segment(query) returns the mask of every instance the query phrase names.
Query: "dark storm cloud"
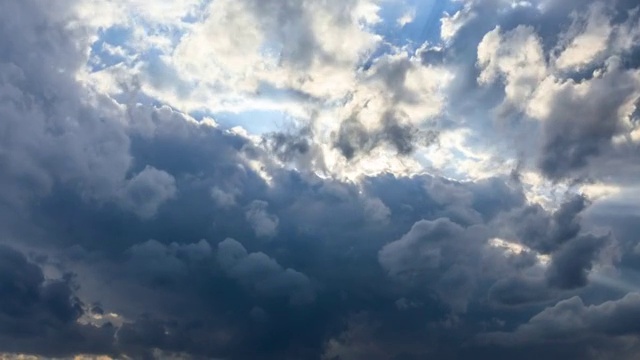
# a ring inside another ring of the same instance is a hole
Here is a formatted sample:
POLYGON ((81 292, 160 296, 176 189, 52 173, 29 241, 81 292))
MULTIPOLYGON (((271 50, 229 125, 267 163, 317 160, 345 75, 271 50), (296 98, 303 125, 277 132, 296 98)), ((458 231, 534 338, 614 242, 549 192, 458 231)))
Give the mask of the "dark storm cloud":
POLYGON ((611 239, 607 237, 600 237, 592 235, 585 235, 577 237, 565 245, 554 255, 547 274, 549 282, 554 286, 561 288, 570 289, 587 285, 588 280, 587 277, 589 271, 592 267, 598 253, 611 239))
POLYGON ((2 294, 0 298, 0 349, 4 352, 23 352, 27 351, 37 354, 47 354, 51 356, 71 356, 81 353, 98 353, 109 354, 113 353, 113 336, 116 329, 109 324, 101 327, 80 324, 76 321, 84 314, 83 305, 73 294, 73 286, 66 281, 46 281, 42 269, 37 265, 28 261, 23 254, 6 246, 0 245, 0 287, 2 294))
POLYGON ((635 279, 636 273, 640 268, 640 248, 638 235, 640 232, 640 215, 633 204, 633 189, 631 193, 623 193, 608 200, 597 202, 584 213, 585 222, 596 228, 601 228, 610 229, 611 233, 616 239, 619 247, 618 252, 619 261, 620 261, 619 267, 622 271, 629 270, 631 275, 631 279, 635 279))
POLYGON ((1 127, 3 136, 1 161, 4 169, 1 181, 7 190, 2 192, 2 201, 16 207, 49 192, 59 183, 76 188, 86 200, 113 202, 142 216, 151 216, 160 204, 174 193, 171 175, 149 168, 138 174, 130 174, 131 158, 128 151, 130 140, 120 119, 123 115, 111 98, 88 92, 71 76, 87 62, 86 56, 80 47, 88 45, 87 29, 80 26, 68 26, 67 22, 74 21, 73 4, 45 9, 36 2, 27 1, 22 3, 4 2, 0 32, 0 43, 2 47, 0 68, 3 97, 2 107, 3 121, 1 127), (36 56, 32 56, 34 49, 38 49, 36 56), (144 199, 139 198, 141 193, 145 194, 144 199))
POLYGON ((516 305, 546 300, 556 295, 554 289, 574 289, 588 285, 588 273, 602 251, 616 242, 611 235, 597 235, 583 228, 581 216, 591 203, 583 196, 575 196, 568 198, 554 213, 549 213, 538 205, 526 205, 501 214, 496 220, 505 238, 515 238, 531 249, 550 256, 550 262, 543 276, 532 277, 520 275, 506 278, 497 282, 490 290, 490 296, 500 303, 507 305, 516 305))
MULTIPOLYGON (((589 232, 582 217, 590 204, 585 197, 570 197, 554 212, 528 202, 522 184, 503 177, 461 182, 430 175, 404 177, 387 174, 364 178, 359 184, 320 177, 312 171, 322 167, 309 130, 291 134, 268 134, 261 145, 228 130, 197 122, 167 106, 129 104, 126 111, 106 97, 93 93, 75 81, 71 74, 87 61, 79 42, 85 30, 67 26, 69 4, 44 6, 39 1, 0 1, 0 61, 1 110, 0 174, 3 223, 2 242, 33 248, 41 267, 13 249, 0 246, 0 351, 32 353, 49 357, 88 353, 147 359, 181 355, 188 358, 269 359, 506 359, 546 355, 550 359, 630 357, 637 346, 637 295, 598 305, 585 305, 579 298, 557 301, 589 285, 589 276, 598 263, 604 249, 617 239, 589 232), (527 247, 519 253, 491 244, 494 237, 527 247), (58 280, 45 278, 44 266, 75 274, 58 280), (100 327, 80 322, 94 315, 111 324, 100 327), (296 165, 296 171, 279 166, 274 159, 296 165), (114 311, 127 321, 122 324, 108 316, 114 311), (549 265, 541 265, 540 254, 549 255, 549 265), (594 347, 582 351, 586 338, 594 347)), ((575 130, 568 115, 555 110, 558 119, 542 126, 549 139, 560 136, 560 145, 542 149, 550 160, 547 175, 559 177, 583 166, 581 161, 600 154, 578 140, 608 138, 617 130, 592 116, 609 116, 622 100, 622 91, 612 93, 608 104, 602 94, 618 83, 627 84, 622 72, 604 76, 590 95, 610 107, 581 109, 585 123, 575 130)), ((411 154, 419 143, 431 144, 437 136, 414 129, 392 105, 381 121, 381 130, 368 130, 355 118, 343 123, 333 143, 348 159, 386 145, 403 155, 411 154)), ((436 62, 453 58, 500 23, 506 29, 520 23, 536 24, 547 49, 557 42, 546 38, 568 24, 564 7, 543 20, 534 8, 519 7, 503 16, 495 10, 502 2, 470 2, 480 16, 461 29, 450 47, 429 55, 436 62)), ((284 59, 308 67, 314 35, 298 3, 249 2, 268 29, 281 20, 302 32, 270 34, 284 39, 284 59)), ((419 101, 404 88, 409 64, 401 61, 382 66, 378 75, 396 101, 419 101)), ((561 106, 579 106, 571 93, 554 100, 561 106)), ((462 71, 457 81, 460 87, 468 73, 462 71)), ((465 71, 476 72, 475 61, 465 71)))
MULTIPOLYGON (((511 306, 543 302, 551 300, 558 295, 557 289, 572 289, 586 286, 588 273, 603 248, 615 242, 610 236, 598 236, 582 231, 577 215, 586 207, 586 200, 581 197, 574 197, 567 200, 555 213, 551 214, 537 207, 515 202, 511 210, 503 205, 499 216, 488 224, 474 225, 465 228, 444 217, 433 221, 419 221, 399 239, 383 247, 378 255, 380 263, 390 276, 408 285, 432 289, 457 311, 464 311, 468 300, 483 282, 489 282, 488 296, 498 304, 511 306), (493 249, 487 247, 488 241, 510 227, 516 227, 515 234, 506 239, 517 239, 527 246, 543 254, 550 254, 550 263, 544 273, 540 270, 536 254, 524 252, 506 259, 496 256, 493 249), (477 276, 479 269, 483 269, 482 276, 477 276), (497 224, 498 233, 491 228, 497 224), (506 224, 503 215, 509 219, 506 224)), ((433 188, 439 197, 443 197, 442 188, 433 188)), ((486 216, 490 208, 477 209, 486 216)), ((489 204, 485 199, 481 204, 489 204)))
POLYGON ((402 238, 387 245, 380 250, 379 257, 380 264, 388 273, 392 277, 408 283, 412 286, 422 286, 429 284, 428 288, 433 288, 443 300, 457 311, 465 311, 470 294, 474 289, 475 281, 472 269, 477 266, 473 263, 483 244, 482 229, 469 228, 469 232, 478 234, 475 238, 465 233, 465 229, 447 219, 442 218, 434 221, 419 221, 402 238))
MULTIPOLYGON (((71 204, 67 193, 56 203, 56 194, 36 208, 40 218, 57 219, 50 222, 37 222, 62 244, 74 244, 89 250, 67 266, 85 270, 97 285, 90 294, 80 289, 82 295, 101 302, 105 312, 115 311, 134 321, 119 329, 117 353, 143 358, 153 358, 154 349, 197 356, 243 359, 321 358, 321 354, 377 354, 383 358, 403 354, 445 354, 454 348, 444 344, 438 351, 419 340, 430 333, 423 322, 436 324, 437 331, 458 340, 457 330, 439 324, 456 324, 456 320, 446 319, 452 308, 459 312, 478 305, 470 294, 484 291, 486 279, 479 277, 483 254, 496 259, 491 278, 499 278, 513 269, 531 267, 531 261, 523 258, 512 264, 501 262, 502 254, 484 248, 490 231, 479 226, 506 211, 525 206, 522 192, 498 178, 481 183, 462 183, 433 177, 397 178, 391 175, 367 179, 363 195, 356 186, 333 180, 323 180, 287 170, 273 168, 271 187, 247 167, 238 166, 248 145, 244 140, 189 122, 163 122, 167 117, 154 116, 153 136, 133 138, 131 150, 137 167, 148 164, 174 175, 178 192, 167 207, 161 207, 153 218, 142 219, 130 216, 119 207, 95 207, 79 198, 71 204), (278 217, 278 232, 268 243, 258 237, 247 217, 247 210, 265 211, 265 206, 255 206, 256 198, 268 204, 268 213, 278 217), (413 266, 414 279, 388 278, 377 257, 399 247, 406 260, 381 262, 391 267, 413 266), (414 223, 441 224, 450 238, 431 238, 428 231, 409 242, 419 249, 395 245, 394 241, 410 234, 414 223), (366 312, 376 330, 340 337, 342 331, 354 332, 344 323, 354 314, 366 312), (234 192, 234 202, 220 208, 211 196, 212 187, 234 192), (370 221, 369 199, 380 199, 377 206, 386 209, 387 222, 370 221), (352 349, 369 336, 382 344, 372 351, 352 349), (439 260, 426 270, 424 259, 432 254, 439 260), (399 308, 396 303, 404 298, 411 307, 399 308), (327 345, 332 337, 340 339, 337 346, 327 345), (172 124, 183 124, 181 132, 171 128, 172 124), (170 138, 161 134, 165 131, 178 135, 170 138), (459 224, 442 217, 451 216, 459 224), (240 241, 223 240, 230 236, 240 241)), ((255 148, 251 156, 264 156, 255 148)))
POLYGON ((138 215, 144 218, 151 217, 155 215, 159 206, 167 200, 175 196, 175 179, 167 173, 156 169, 152 167, 147 166, 127 183, 124 189, 125 206, 129 207, 138 215))
POLYGON ((554 295, 553 290, 549 288, 547 284, 542 278, 523 275, 516 275, 503 278, 495 282, 488 291, 488 295, 489 299, 497 304, 509 306, 529 305, 541 302, 543 303, 552 299, 554 295))
POLYGON ((598 305, 587 305, 578 297, 573 297, 559 302, 555 305, 547 308, 533 317, 526 323, 517 327, 513 332, 497 332, 484 334, 480 336, 481 341, 500 344, 515 348, 519 347, 530 348, 540 354, 558 354, 562 352, 562 347, 569 350, 564 352, 569 356, 591 359, 604 359, 608 358, 627 359, 636 358, 639 345, 637 335, 639 330, 637 325, 639 297, 637 293, 630 293, 621 299, 609 301, 598 305))
POLYGON ((231 277, 239 281, 258 293, 266 296, 289 295, 291 304, 311 302, 315 295, 309 280, 305 275, 292 269, 284 269, 273 259, 263 253, 248 253, 240 243, 232 239, 226 239, 218 244, 217 258, 223 270, 231 277))
MULTIPOLYGON (((104 291, 96 293, 107 310, 121 312, 137 321, 122 328, 120 352, 140 354, 152 347, 174 352, 186 351, 195 354, 244 358, 317 358, 325 346, 326 334, 341 328, 342 321, 355 313, 367 311, 384 324, 385 333, 400 325, 393 321, 397 300, 404 298, 417 306, 415 310, 433 321, 444 321, 449 307, 463 309, 468 301, 469 291, 478 288, 477 262, 471 259, 484 243, 474 236, 467 240, 454 237, 454 241, 425 243, 442 254, 442 266, 429 273, 417 273, 416 282, 398 285, 387 281, 377 259, 378 250, 391 240, 400 238, 421 216, 448 224, 459 231, 463 227, 439 218, 448 211, 449 201, 461 193, 468 195, 455 202, 460 209, 480 214, 476 221, 493 218, 500 210, 522 205, 522 194, 495 179, 484 184, 465 184, 448 181, 446 187, 433 186, 446 181, 432 177, 371 179, 365 196, 378 198, 389 207, 389 223, 369 222, 365 203, 354 186, 338 182, 304 179, 294 172, 278 170, 274 174, 273 186, 247 198, 239 195, 237 205, 219 209, 208 199, 210 206, 200 208, 180 199, 192 192, 209 199, 209 185, 189 189, 191 182, 181 184, 183 177, 177 176, 177 188, 182 189, 170 208, 161 208, 156 217, 130 228, 128 236, 131 248, 125 252, 126 266, 122 267, 117 260, 106 260, 98 252, 82 260, 92 264, 98 254, 103 267, 95 265, 99 272, 93 275, 97 280, 107 274, 104 291), (254 202, 253 198, 262 198, 269 202, 271 212, 280 218, 279 233, 269 242, 258 239, 248 224, 242 225, 245 219, 245 206, 254 202), (183 212, 188 208, 191 217, 209 216, 214 219, 237 219, 238 224, 227 224, 217 230, 208 224, 169 215, 183 212), (150 314, 139 319, 120 302, 130 302, 133 297, 149 299, 141 304, 150 314), (217 251, 213 256, 207 243, 196 239, 205 237, 219 243, 219 250, 230 244, 237 252, 217 251), (221 334, 215 345, 206 346, 186 339, 200 339, 208 334, 221 334), (191 230, 162 233, 157 227, 169 220, 172 228, 191 230), (256 305, 265 313, 259 326, 253 324, 256 305), (241 239, 242 243, 220 239, 224 233, 241 239), (129 290, 116 296, 105 294, 119 288, 129 290), (291 329, 298 329, 299 336, 290 339, 291 329), (196 319, 212 319, 208 323, 199 325, 196 319), (301 309, 290 308, 290 303, 301 303, 301 309), (257 344, 253 351, 244 350, 248 344, 257 344), (153 234, 158 240, 140 242, 153 234), (499 202, 492 203, 490 199, 501 193, 499 202), (161 329, 170 329, 171 335, 162 335, 161 329), (317 291, 315 301, 309 304, 313 291, 317 291), (421 304, 432 304, 431 310, 427 311, 421 304)), ((261 179, 239 176, 234 186, 241 195, 257 189, 261 179)), ((122 245, 106 242, 102 245, 78 242, 95 250, 122 245)), ((103 218, 119 219, 118 208, 98 214, 103 218)), ((174 174, 185 165, 180 163, 168 166, 156 166, 174 174)), ((193 142, 186 140, 172 150, 188 151, 193 142)), ((194 167, 206 170, 207 156, 202 156, 203 165, 194 167)), ((209 176, 214 176, 217 170, 213 167, 209 176)), ((427 351, 416 347, 417 354, 427 351)), ((473 228, 465 232, 478 234, 473 228)))
POLYGON ((208 242, 204 240, 195 243, 182 245, 175 243, 165 245, 155 240, 150 240, 143 243, 133 245, 127 252, 128 257, 126 265, 130 273, 140 277, 141 280, 151 286, 160 286, 164 284, 181 281, 187 276, 191 267, 198 263, 210 260, 212 253, 212 249, 208 242))
POLYGON ((575 237, 581 231, 580 216, 581 212, 588 206, 588 200, 583 196, 573 196, 568 199, 554 212, 551 215, 538 204, 520 207, 504 215, 508 223, 514 225, 513 236, 517 237, 524 244, 544 254, 552 253, 565 243, 575 237))
POLYGON ((264 237, 269 238, 275 236, 277 233, 277 229, 279 222, 278 216, 268 213, 268 203, 260 200, 254 200, 248 207, 246 214, 246 218, 253 229, 257 237, 264 237))

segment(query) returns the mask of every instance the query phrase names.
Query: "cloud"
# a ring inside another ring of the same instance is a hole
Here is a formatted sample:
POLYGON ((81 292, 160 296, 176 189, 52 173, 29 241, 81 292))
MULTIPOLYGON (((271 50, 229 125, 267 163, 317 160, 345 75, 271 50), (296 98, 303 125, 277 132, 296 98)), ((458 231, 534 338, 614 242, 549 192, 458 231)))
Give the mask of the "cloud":
MULTIPOLYGON (((477 80, 482 84, 503 81, 505 101, 499 110, 503 116, 509 114, 509 106, 531 118, 542 121, 540 150, 537 163, 542 173, 554 180, 592 176, 599 176, 588 170, 588 163, 604 154, 611 145, 612 138, 624 128, 624 122, 630 108, 629 101, 634 101, 638 98, 635 70, 626 68, 619 63, 626 51, 615 47, 603 55, 613 41, 608 40, 619 30, 626 27, 625 22, 612 24, 614 10, 600 2, 594 2, 585 10, 571 12, 573 21, 569 29, 563 32, 552 50, 545 56, 547 45, 531 27, 521 25, 503 34, 499 27, 486 34, 478 46, 478 64, 482 70, 477 80), (586 77, 579 82, 569 74, 586 77), (624 76, 626 83, 618 81, 618 76, 624 76), (548 64, 547 57, 552 57, 552 64, 548 64), (600 94, 607 94, 607 99, 602 98, 600 94), (593 109, 592 104, 599 104, 593 109)), ((636 14, 633 10, 627 13, 633 18, 636 14)))
POLYGON ((124 205, 130 208, 140 217, 147 218, 155 215, 159 206, 166 201, 174 197, 176 193, 175 180, 171 175, 163 171, 148 166, 127 182, 123 191, 124 205))
POLYGON ((380 264, 387 272, 389 276, 416 287, 432 287, 440 297, 456 311, 465 311, 470 297, 476 285, 474 272, 478 259, 473 259, 480 254, 483 241, 483 228, 471 228, 467 230, 446 218, 441 218, 434 221, 422 220, 413 225, 410 231, 397 240, 386 245, 381 249, 378 256, 380 264))
POLYGON ((439 242, 448 242, 452 239, 459 238, 463 232, 462 228, 446 219, 441 219, 435 222, 424 221, 416 224, 412 227, 411 231, 401 239, 386 246, 381 251, 380 256, 380 260, 391 276, 401 276, 407 272, 410 276, 412 272, 422 270, 420 269, 439 268, 441 260, 441 251, 438 245, 439 242), (422 237, 424 237, 424 248, 420 247, 422 237))
POLYGON ((269 238, 274 237, 277 233, 277 229, 279 222, 278 217, 268 213, 267 209, 268 207, 268 203, 260 200, 255 200, 250 204, 248 209, 245 214, 247 221, 249 222, 257 237, 265 237, 269 238))
MULTIPOLYGON (((336 80, 341 76, 343 81, 349 79, 355 81, 348 68, 375 48, 380 39, 359 26, 377 21, 375 1, 349 1, 339 5, 334 3, 320 4, 312 2, 288 2, 276 5, 270 2, 257 2, 250 0, 240 2, 222 1, 209 3, 205 11, 205 20, 194 27, 188 36, 184 37, 175 48, 170 65, 177 68, 181 76, 189 80, 203 73, 210 74, 205 78, 201 78, 202 83, 211 86, 220 94, 224 94, 224 90, 250 92, 257 91, 261 82, 271 83, 277 87, 292 87, 312 96, 333 98, 348 90, 348 81, 338 89, 329 85, 329 76, 336 80), (230 29, 238 35, 232 39, 225 35, 230 29), (220 81, 222 73, 226 73, 227 81, 220 81), (203 49, 202 44, 214 44, 213 47, 207 47, 203 49), (212 42, 211 39, 226 39, 212 42), (304 76, 301 70, 309 74, 304 76), (323 36, 317 35, 324 31, 323 36)), ((208 91, 207 87, 201 87, 201 91, 208 91)))
POLYGON ((587 285, 587 273, 592 267, 596 256, 609 239, 607 237, 587 236, 581 236, 576 238, 566 245, 558 252, 553 257, 549 270, 548 276, 550 283, 561 288, 573 288, 587 285))
POLYGON ((84 312, 83 305, 73 294, 72 284, 64 280, 46 281, 42 269, 37 265, 28 261, 23 254, 2 244, 0 248, 0 286, 3 292, 0 315, 2 326, 0 326, 0 346, 4 352, 13 353, 29 352, 36 354, 48 354, 52 356, 70 356, 83 353, 99 353, 108 354, 114 351, 112 344, 115 328, 109 324, 99 327, 79 324, 77 321, 84 312))
POLYGON ((284 269, 274 260, 262 252, 250 253, 238 242, 232 239, 226 239, 218 245, 217 258, 223 270, 230 276, 236 279, 261 295, 269 296, 288 295, 293 304, 311 302, 315 296, 310 280, 303 274, 292 269, 284 269))
POLYGON ((563 202, 557 210, 550 214, 539 205, 532 205, 519 208, 505 215, 511 219, 508 222, 516 226, 514 234, 507 235, 507 237, 511 236, 516 237, 524 244, 536 250, 546 254, 554 252, 561 246, 576 236, 581 231, 580 216, 581 212, 587 208, 589 200, 582 196, 573 196, 563 202))
POLYGON ((414 152, 419 144, 423 146, 427 146, 437 141, 437 133, 433 132, 423 132, 418 129, 406 124, 402 124, 400 120, 396 119, 394 114, 386 113, 383 117, 381 129, 369 132, 356 118, 349 119, 342 123, 335 137, 334 145, 346 159, 350 160, 359 155, 363 154, 368 154, 377 147, 386 144, 393 148, 400 155, 408 155, 414 152))
POLYGON ((391 214, 390 210, 380 199, 376 198, 365 198, 364 201, 364 211, 365 215, 370 221, 379 222, 383 222, 388 221, 391 214))
POLYGON ((515 275, 498 280, 489 290, 488 295, 493 302, 500 305, 513 306, 529 305, 537 303, 543 303, 553 299, 555 295, 552 290, 547 286, 546 282, 539 277, 531 276, 515 275))
POLYGON ((478 46, 478 65, 482 70, 477 81, 481 83, 490 83, 499 79, 504 79, 505 98, 514 106, 522 106, 528 102, 536 87, 547 75, 546 64, 542 47, 533 28, 524 26, 520 26, 502 35, 499 27, 486 34, 478 46))
POLYGON ((600 304, 586 305, 580 297, 574 297, 559 302, 555 305, 547 308, 534 316, 526 323, 517 327, 513 332, 499 332, 483 334, 480 339, 485 342, 503 344, 507 346, 521 346, 527 344, 545 344, 551 348, 548 352, 552 352, 563 344, 571 343, 576 356, 580 354, 590 359, 600 358, 602 353, 613 355, 622 359, 631 359, 638 346, 635 339, 631 338, 625 341, 624 336, 635 336, 638 331, 634 320, 637 316, 637 303, 640 298, 637 293, 630 293, 619 299, 605 302, 600 304), (614 346, 626 343, 625 347, 614 349, 614 346))
POLYGON ((599 157, 610 145, 613 136, 618 133, 622 119, 626 116, 624 112, 629 101, 635 101, 638 95, 637 75, 636 71, 619 69, 613 59, 601 77, 582 84, 577 84, 570 80, 566 82, 544 82, 538 94, 531 105, 545 122, 543 143, 539 163, 541 170, 552 178, 580 175, 580 170, 587 168, 589 160, 599 157), (547 95, 542 96, 543 90, 547 95), (598 108, 592 107, 597 103, 598 108))
POLYGON ((236 194, 232 192, 230 193, 223 190, 216 186, 216 187, 212 188, 211 192, 211 196, 218 207, 230 207, 236 205, 236 201, 235 198, 236 194))
POLYGON ((597 2, 592 4, 585 19, 576 18, 571 27, 565 36, 567 44, 556 60, 556 66, 562 70, 580 70, 594 62, 606 49, 608 45, 608 41, 612 33, 612 29, 610 25, 610 19, 607 15, 604 3, 597 2))
POLYGON ((483 1, 418 3, 400 0, 298 1, 154 1, 74 0, 63 5, 29 0, 3 3, 0 25, 0 243, 0 353, 27 353, 45 358, 104 355, 116 358, 333 359, 634 358, 638 348, 636 320, 638 206, 633 202, 638 186, 639 13, 637 1, 483 1))

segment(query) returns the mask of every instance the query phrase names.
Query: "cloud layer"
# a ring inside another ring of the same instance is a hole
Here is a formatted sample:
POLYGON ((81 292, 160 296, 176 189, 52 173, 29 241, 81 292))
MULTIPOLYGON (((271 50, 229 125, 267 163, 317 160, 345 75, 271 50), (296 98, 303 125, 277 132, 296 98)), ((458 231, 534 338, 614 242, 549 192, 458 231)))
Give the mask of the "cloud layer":
POLYGON ((305 1, 202 1, 74 0, 63 3, 0 0, 0 275, 0 357, 72 358, 78 356, 154 359, 527 359, 635 359, 640 346, 638 323, 640 254, 637 234, 640 131, 640 6, 633 0, 432 1, 394 0, 305 1))

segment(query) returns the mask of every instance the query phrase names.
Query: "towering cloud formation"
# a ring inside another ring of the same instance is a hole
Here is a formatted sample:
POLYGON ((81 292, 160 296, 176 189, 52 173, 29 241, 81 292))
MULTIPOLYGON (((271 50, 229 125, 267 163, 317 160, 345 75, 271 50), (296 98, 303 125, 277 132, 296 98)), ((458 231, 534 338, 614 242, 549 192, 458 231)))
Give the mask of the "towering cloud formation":
POLYGON ((397 0, 299 1, 218 0, 202 1, 77 0, 62 2, 0 0, 0 358, 29 354, 41 358, 103 356, 111 358, 278 359, 634 359, 639 349, 637 272, 640 268, 637 203, 640 135, 640 6, 634 0, 430 1, 397 0))

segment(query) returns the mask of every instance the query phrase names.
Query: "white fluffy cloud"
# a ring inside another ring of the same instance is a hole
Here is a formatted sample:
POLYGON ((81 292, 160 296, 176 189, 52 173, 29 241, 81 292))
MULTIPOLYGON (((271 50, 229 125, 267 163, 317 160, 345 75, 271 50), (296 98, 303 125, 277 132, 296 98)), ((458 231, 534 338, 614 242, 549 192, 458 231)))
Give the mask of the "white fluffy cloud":
POLYGON ((602 55, 609 45, 609 41, 613 30, 610 24, 610 18, 607 13, 607 9, 605 4, 599 2, 592 5, 587 13, 581 18, 577 14, 571 27, 564 35, 566 44, 559 54, 556 60, 556 66, 562 70, 580 70, 596 61, 602 55))
POLYGON ((513 106, 524 107, 541 81, 547 76, 546 62, 541 43, 533 28, 521 26, 506 33, 497 28, 486 34, 478 46, 478 63, 482 70, 478 79, 481 84, 485 84, 504 79, 506 100, 513 106))

